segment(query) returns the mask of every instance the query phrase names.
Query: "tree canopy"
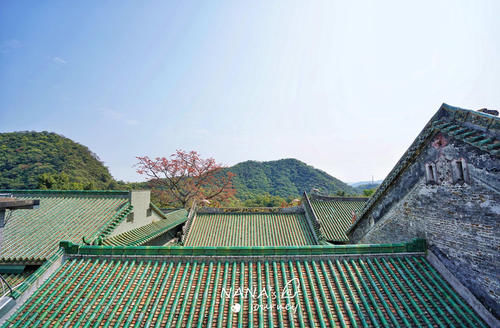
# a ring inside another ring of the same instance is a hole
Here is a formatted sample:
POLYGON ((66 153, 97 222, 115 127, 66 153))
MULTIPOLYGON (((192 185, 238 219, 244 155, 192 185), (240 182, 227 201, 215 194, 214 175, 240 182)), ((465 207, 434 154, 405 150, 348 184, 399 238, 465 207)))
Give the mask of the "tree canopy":
POLYGON ((106 189, 116 184, 108 170, 94 153, 86 147, 58 134, 47 132, 37 132, 28 131, 24 132, 0 133, 0 189, 32 189, 36 188, 45 189, 106 189))
POLYGON ((236 197, 242 200, 253 199, 257 195, 269 194, 273 196, 279 196, 283 198, 298 197, 305 191, 309 192, 313 189, 318 189, 320 193, 327 195, 339 194, 346 195, 354 195, 358 194, 355 189, 325 172, 309 165, 296 159, 282 159, 282 160, 262 162, 252 161, 245 161, 229 168, 227 170, 234 173, 233 185, 237 191, 236 197))
POLYGON ((233 172, 223 172, 223 166, 211 158, 204 159, 195 151, 188 151, 178 150, 168 158, 164 157, 159 157, 152 159, 146 156, 142 157, 138 157, 137 172, 147 177, 154 193, 164 202, 178 204, 183 207, 190 206, 194 200, 206 201, 207 203, 214 202, 217 204, 223 203, 234 195, 235 191, 232 185, 233 172))

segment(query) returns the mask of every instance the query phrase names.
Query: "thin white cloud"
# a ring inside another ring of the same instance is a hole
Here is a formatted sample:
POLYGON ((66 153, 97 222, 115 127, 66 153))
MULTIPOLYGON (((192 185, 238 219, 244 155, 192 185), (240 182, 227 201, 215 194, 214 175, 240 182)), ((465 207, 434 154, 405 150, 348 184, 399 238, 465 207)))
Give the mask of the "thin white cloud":
POLYGON ((60 57, 56 57, 58 56, 52 58, 53 62, 55 62, 57 64, 63 64, 61 65, 67 64, 67 61, 64 59, 60 57))
POLYGON ((9 39, 11 40, 7 40, 0 43, 0 53, 6 53, 12 50, 22 47, 22 43, 18 40, 14 39, 9 39))
POLYGON ((108 119, 118 122, 133 126, 134 125, 138 125, 139 121, 138 120, 129 118, 125 116, 122 112, 113 109, 107 108, 103 108, 99 110, 103 116, 107 118, 108 119))
POLYGON ((139 122, 137 120, 133 119, 129 119, 125 120, 125 123, 129 125, 137 125, 139 122))

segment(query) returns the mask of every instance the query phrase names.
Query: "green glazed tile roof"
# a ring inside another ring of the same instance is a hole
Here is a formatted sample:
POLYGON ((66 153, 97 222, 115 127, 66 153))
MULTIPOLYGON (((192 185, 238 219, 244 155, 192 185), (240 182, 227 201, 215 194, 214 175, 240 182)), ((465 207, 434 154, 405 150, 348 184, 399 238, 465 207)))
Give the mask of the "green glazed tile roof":
MULTIPOLYGON (((283 256, 240 257, 230 260, 224 257, 196 256, 180 259, 173 256, 165 256, 149 258, 137 256, 111 258, 107 257, 70 255, 63 264, 5 323, 5 327, 140 327, 335 327, 409 327, 422 326, 463 327, 486 327, 477 315, 420 253, 351 257, 332 255, 296 258, 283 256), (240 311, 231 311, 239 306, 240 311)), ((294 248, 296 253, 301 253, 320 246, 294 248)), ((81 250, 100 249, 95 246, 88 246, 81 250)), ((140 253, 153 248, 135 248, 140 253)), ((99 247, 109 254, 114 249, 99 247)), ((337 247, 351 250, 355 247, 337 247)))
POLYGON ((149 224, 120 234, 103 240, 102 245, 119 246, 119 245, 126 246, 136 246, 143 245, 149 241, 161 235, 180 224, 183 224, 187 219, 187 210, 181 209, 163 215, 164 218, 158 221, 153 222, 149 224))
POLYGON ((352 212, 359 213, 364 206, 368 198, 350 198, 334 197, 322 199, 314 199, 314 196, 310 202, 312 208, 320 223, 320 232, 329 241, 347 242, 348 238, 345 233, 352 223, 352 212))
POLYGON ((279 246, 312 245, 317 244, 313 234, 308 224, 304 213, 197 213, 191 224, 187 237, 184 243, 187 246, 279 246))
MULTIPOLYGON (((22 283, 26 281, 32 273, 33 274, 36 270, 36 268, 27 268, 21 273, 2 273, 1 275, 11 287, 14 290, 22 283)), ((8 289, 2 288, 0 286, 0 298, 6 291, 7 293, 8 289)), ((1 281, 0 284, 1 286, 1 281)))
POLYGON ((0 191, 13 193, 15 197, 22 199, 40 199, 40 206, 36 209, 22 209, 6 213, 7 221, 4 231, 4 239, 0 249, 0 262, 41 262, 57 251, 59 240, 70 240, 74 242, 81 242, 83 237, 93 239, 104 236, 112 231, 113 227, 121 220, 130 206, 127 192, 111 192, 27 191, 0 191))

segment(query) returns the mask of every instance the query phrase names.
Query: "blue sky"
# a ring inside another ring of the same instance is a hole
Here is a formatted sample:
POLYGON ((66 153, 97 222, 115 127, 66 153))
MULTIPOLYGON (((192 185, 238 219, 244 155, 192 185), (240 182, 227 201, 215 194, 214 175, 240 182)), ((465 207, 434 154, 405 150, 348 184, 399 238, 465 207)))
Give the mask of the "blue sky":
POLYGON ((136 155, 162 156, 171 154, 177 149, 196 150, 227 165, 246 160, 271 160, 294 157, 323 170, 345 181, 354 181, 384 178, 442 102, 469 109, 500 108, 500 1, 270 1, 1 1, 0 6, 0 131, 43 130, 56 132, 87 146, 103 160, 115 178, 131 181, 141 180, 133 167, 136 155))

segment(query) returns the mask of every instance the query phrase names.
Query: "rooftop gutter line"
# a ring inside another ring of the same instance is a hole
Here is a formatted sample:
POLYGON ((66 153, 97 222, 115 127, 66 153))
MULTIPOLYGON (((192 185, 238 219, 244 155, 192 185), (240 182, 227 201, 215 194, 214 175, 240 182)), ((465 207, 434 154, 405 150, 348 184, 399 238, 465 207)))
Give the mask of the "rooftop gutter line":
POLYGON ((475 312, 478 315, 491 327, 500 327, 500 322, 492 313, 488 311, 480 301, 452 274, 432 251, 428 250, 426 258, 430 264, 446 281, 452 288, 475 312))
POLYGON ((135 229, 126 231, 121 234, 102 240, 110 243, 102 245, 109 246, 138 246, 142 245, 159 236, 177 226, 187 221, 187 217, 184 217, 171 223, 166 226, 162 227, 147 235, 140 238, 134 240, 127 244, 119 245, 121 244, 113 245, 113 240, 118 240, 120 236, 126 235, 130 233, 145 227, 147 225, 139 227, 135 229))
POLYGON ((17 309, 27 301, 32 294, 36 292, 41 285, 61 266, 67 256, 65 253, 63 248, 59 248, 59 250, 54 254, 41 266, 23 282, 14 288, 12 297, 11 297, 15 304, 11 309, 0 318, 0 327, 17 311, 17 309))
POLYGON ((152 202, 150 202, 150 206, 152 210, 164 219, 168 219, 170 215, 171 215, 180 211, 186 210, 182 208, 174 209, 174 210, 167 213, 163 213, 163 211, 157 206, 152 202))
POLYGON ((365 201, 369 200, 370 197, 360 196, 342 197, 344 196, 332 196, 320 195, 312 194, 311 197, 313 200, 322 201, 347 201, 351 202, 356 201, 358 202, 365 201))
POLYGON ((219 208, 211 207, 202 207, 196 211, 199 214, 294 214, 303 212, 303 208, 300 206, 295 206, 291 207, 284 207, 286 208, 278 207, 223 207, 219 208))
MULTIPOLYGON (((164 219, 168 219, 167 218, 166 214, 162 212, 160 208, 159 208, 152 202, 150 202, 150 208, 157 214, 164 219)), ((171 213, 174 213, 179 210, 174 210, 176 211, 172 211, 171 213)))
POLYGON ((181 240, 184 245, 187 240, 187 238, 191 227, 196 216, 197 203, 195 199, 188 214, 188 218, 186 223, 183 228, 183 233, 182 238, 181 240))
POLYGON ((309 226, 317 243, 319 244, 320 243, 320 239, 323 240, 322 235, 318 236, 317 237, 316 232, 313 226, 313 223, 309 217, 307 212, 306 207, 307 206, 311 212, 314 220, 317 222, 318 226, 318 231, 321 235, 321 225, 319 220, 309 200, 307 193, 304 190, 304 197, 306 201, 306 204, 303 204, 306 218, 309 226))
POLYGON ((98 243, 113 231, 116 227, 133 209, 133 205, 129 201, 122 206, 108 222, 108 223, 103 225, 99 230, 95 232, 89 240, 84 237, 82 238, 84 243, 88 242, 91 244, 98 243), (109 231, 107 230, 112 229, 109 231))
POLYGON ((164 233, 181 224, 185 222, 186 222, 186 218, 183 218, 173 222, 167 226, 163 227, 139 240, 135 241, 133 244, 134 246, 139 245, 145 244, 151 240, 156 238, 164 233))
POLYGON ((215 247, 183 246, 108 246, 82 245, 74 244, 69 241, 61 241, 60 245, 64 250, 66 255, 109 255, 125 257, 150 256, 156 256, 160 257, 165 256, 274 256, 287 255, 291 256, 300 255, 348 255, 389 253, 393 254, 402 253, 410 253, 414 252, 425 253, 427 247, 425 239, 415 239, 407 243, 373 244, 334 245, 284 246, 244 247, 215 247))
POLYGON ((397 253, 383 252, 379 253, 343 254, 314 254, 288 255, 284 254, 280 255, 192 255, 112 255, 111 254, 105 255, 72 254, 65 257, 66 260, 74 259, 89 260, 127 261, 132 259, 148 261, 167 261, 176 263, 193 262, 226 262, 230 263, 237 262, 253 263, 257 262, 280 261, 307 261, 331 259, 345 260, 356 259, 381 258, 403 258, 419 256, 425 256, 426 252, 401 252, 397 253))
MULTIPOLYGON (((9 283, 3 278, 1 274, 0 275, 0 281, 1 283, 6 285, 9 290, 12 297, 15 298, 14 293, 13 295, 13 290, 9 283)), ((1 297, 5 295, 5 294, 1 295, 0 296, 1 297)))

